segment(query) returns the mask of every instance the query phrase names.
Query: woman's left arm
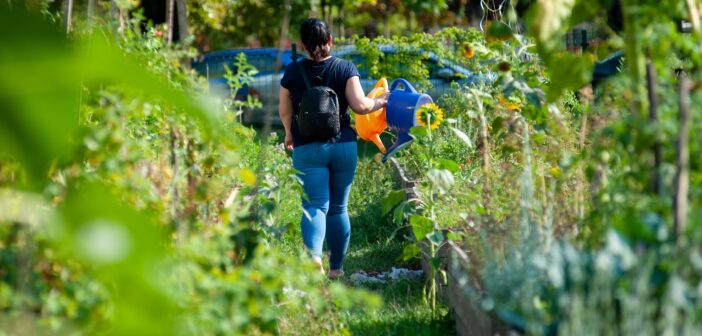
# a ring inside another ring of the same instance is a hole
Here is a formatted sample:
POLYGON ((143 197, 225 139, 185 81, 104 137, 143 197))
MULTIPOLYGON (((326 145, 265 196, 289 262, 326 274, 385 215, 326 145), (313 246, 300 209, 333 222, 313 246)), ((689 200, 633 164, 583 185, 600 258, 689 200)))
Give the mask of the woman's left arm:
POLYGON ((358 76, 352 76, 347 80, 345 94, 351 108, 355 113, 361 115, 370 113, 385 106, 386 106, 389 93, 386 93, 376 98, 369 98, 365 96, 358 76))
POLYGON ((292 126, 293 112, 292 98, 291 94, 289 90, 281 86, 279 96, 279 114, 280 118, 285 130, 285 145, 286 149, 291 150, 293 149, 293 141, 291 127, 292 126))

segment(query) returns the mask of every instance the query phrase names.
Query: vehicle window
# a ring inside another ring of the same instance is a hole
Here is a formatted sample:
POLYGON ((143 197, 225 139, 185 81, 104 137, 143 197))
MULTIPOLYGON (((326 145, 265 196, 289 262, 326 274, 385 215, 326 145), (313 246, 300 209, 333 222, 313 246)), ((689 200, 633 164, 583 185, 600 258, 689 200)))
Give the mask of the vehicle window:
POLYGON ((276 57, 268 54, 255 54, 253 55, 247 55, 247 59, 248 63, 252 65, 261 73, 273 72, 275 65, 276 61, 276 57))
POLYGON ((201 62, 197 62, 192 64, 193 69, 199 74, 205 77, 207 70, 205 63, 201 62))
POLYGON ((431 80, 432 79, 437 79, 441 78, 437 75, 441 69, 446 68, 443 64, 439 64, 436 60, 430 59, 428 59, 424 61, 429 71, 431 80))
MULTIPOLYGON (((198 64, 198 72, 204 76, 209 75, 209 78, 213 78, 222 77, 225 73, 225 64, 227 64, 227 60, 223 58, 219 58, 214 59, 210 59, 205 62, 198 64)), ((233 64, 228 64, 228 65, 232 71, 235 71, 233 64)))
MULTIPOLYGON (((209 72, 210 78, 221 77, 225 75, 225 65, 227 65, 231 71, 235 72, 236 68, 234 64, 236 56, 227 56, 212 58, 202 63, 196 65, 196 70, 204 76, 209 72)), ((247 62, 255 67, 260 73, 273 72, 276 60, 275 56, 263 54, 249 54, 247 57, 247 62)), ((283 68, 281 64, 281 69, 283 68)))

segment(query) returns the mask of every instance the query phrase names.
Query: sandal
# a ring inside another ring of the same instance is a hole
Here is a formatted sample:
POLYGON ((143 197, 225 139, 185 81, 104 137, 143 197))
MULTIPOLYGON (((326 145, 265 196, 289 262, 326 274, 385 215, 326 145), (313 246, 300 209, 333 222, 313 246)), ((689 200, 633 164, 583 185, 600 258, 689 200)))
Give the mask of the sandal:
POLYGON ((331 280, 337 279, 343 276, 344 275, 344 271, 342 269, 334 270, 333 269, 329 271, 328 275, 329 279, 333 279, 331 280))
POLYGON ((325 274, 325 272, 321 258, 317 257, 312 257, 312 261, 316 267, 317 267, 319 272, 323 275, 325 274))

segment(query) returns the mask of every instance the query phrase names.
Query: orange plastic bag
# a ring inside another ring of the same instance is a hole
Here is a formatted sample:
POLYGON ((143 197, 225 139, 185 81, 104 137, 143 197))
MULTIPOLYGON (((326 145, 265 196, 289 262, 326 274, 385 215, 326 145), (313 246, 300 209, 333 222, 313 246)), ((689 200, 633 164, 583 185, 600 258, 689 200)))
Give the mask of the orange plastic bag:
MULTIPOLYGON (((387 128, 386 116, 386 112, 385 108, 383 108, 364 115, 356 115, 356 130, 358 135, 364 140, 373 142, 383 154, 386 153, 386 149, 380 138, 380 134, 387 128)), ((381 78, 376 84, 373 90, 368 93, 367 97, 371 98, 375 98, 389 91, 388 87, 388 83, 385 78, 381 78)))

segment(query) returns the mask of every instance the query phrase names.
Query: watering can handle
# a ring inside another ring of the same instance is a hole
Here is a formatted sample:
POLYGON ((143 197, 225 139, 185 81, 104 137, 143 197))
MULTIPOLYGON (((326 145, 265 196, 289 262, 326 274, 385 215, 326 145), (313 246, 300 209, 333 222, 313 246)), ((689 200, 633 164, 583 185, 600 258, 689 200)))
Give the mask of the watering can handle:
POLYGON ((409 92, 416 92, 416 91, 412 85, 406 80, 402 78, 397 78, 399 79, 394 80, 390 88, 390 92, 395 91, 395 90, 398 84, 402 84, 404 87, 404 91, 409 92))
POLYGON ((374 89, 379 88, 383 88, 384 90, 384 92, 388 92, 388 83, 386 78, 380 78, 382 79, 378 80, 374 87, 374 89))
POLYGON ((387 92, 389 92, 388 89, 388 84, 386 79, 385 78, 381 78, 376 84, 375 86, 370 92, 367 96, 371 98, 376 98, 387 92))

